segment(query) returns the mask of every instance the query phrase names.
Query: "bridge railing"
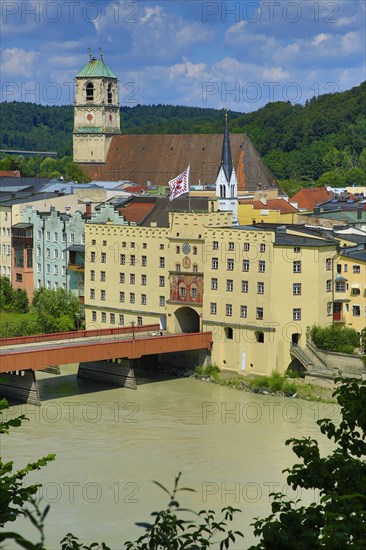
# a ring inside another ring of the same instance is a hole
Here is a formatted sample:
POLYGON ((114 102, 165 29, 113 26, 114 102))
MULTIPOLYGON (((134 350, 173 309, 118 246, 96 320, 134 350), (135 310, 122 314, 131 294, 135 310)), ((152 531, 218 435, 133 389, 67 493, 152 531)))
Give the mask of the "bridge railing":
POLYGON ((59 340, 67 340, 72 341, 76 339, 91 337, 89 338, 95 337, 99 338, 104 336, 133 333, 152 332, 159 332, 159 324, 147 324, 149 325, 133 326, 113 327, 101 329, 101 328, 90 329, 64 332, 13 337, 0 339, 0 346, 19 345, 24 344, 45 342, 59 340))

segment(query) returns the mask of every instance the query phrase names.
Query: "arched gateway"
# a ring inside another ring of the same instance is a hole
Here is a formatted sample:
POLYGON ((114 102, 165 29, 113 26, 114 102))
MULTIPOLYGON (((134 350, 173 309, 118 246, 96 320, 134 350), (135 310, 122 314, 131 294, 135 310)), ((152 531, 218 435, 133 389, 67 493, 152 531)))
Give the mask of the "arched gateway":
POLYGON ((194 309, 190 307, 185 306, 177 309, 174 314, 175 318, 175 322, 174 333, 185 333, 200 332, 200 317, 198 313, 194 309))

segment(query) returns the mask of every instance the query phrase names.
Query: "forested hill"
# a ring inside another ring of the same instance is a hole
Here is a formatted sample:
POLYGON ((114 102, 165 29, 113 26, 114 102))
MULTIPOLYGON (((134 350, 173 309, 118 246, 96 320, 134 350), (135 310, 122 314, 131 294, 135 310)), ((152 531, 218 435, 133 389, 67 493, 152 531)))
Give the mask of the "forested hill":
MULTIPOLYGON (((304 183, 318 180, 324 172, 343 173, 351 169, 359 169, 366 174, 366 81, 359 86, 345 92, 323 95, 306 102, 304 106, 287 102, 270 103, 257 111, 247 114, 231 111, 229 115, 230 133, 246 132, 277 178, 281 180, 291 178, 304 183)), ((1 149, 58 151, 59 156, 70 155, 72 151, 73 106, 43 106, 27 103, 1 103, 1 149)), ((163 105, 121 107, 121 128, 123 133, 155 134, 160 133, 222 133, 224 125, 223 110, 163 105)), ((357 176, 362 179, 362 173, 357 176)))

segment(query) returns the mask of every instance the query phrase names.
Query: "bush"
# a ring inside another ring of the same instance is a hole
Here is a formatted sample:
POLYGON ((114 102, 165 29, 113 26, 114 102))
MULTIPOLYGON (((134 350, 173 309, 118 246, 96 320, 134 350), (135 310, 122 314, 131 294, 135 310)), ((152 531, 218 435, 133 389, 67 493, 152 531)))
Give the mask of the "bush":
POLYGON ((268 380, 269 386, 270 391, 274 392, 281 391, 284 383, 284 377, 278 372, 277 371, 273 371, 270 376, 268 380))
POLYGON ((249 379, 248 382, 249 387, 253 389, 254 388, 268 388, 269 386, 269 380, 268 376, 257 376, 249 379))
POLYGON ((313 325, 310 330, 311 339, 319 349, 327 351, 342 352, 343 346, 348 346, 348 351, 342 353, 353 353, 354 348, 359 347, 360 343, 360 337, 356 330, 348 327, 341 327, 337 325, 333 325, 326 327, 321 327, 317 325, 313 325))
POLYGON ((297 388, 295 383, 291 382, 285 382, 283 386, 282 390, 285 396, 291 396, 297 393, 297 388))

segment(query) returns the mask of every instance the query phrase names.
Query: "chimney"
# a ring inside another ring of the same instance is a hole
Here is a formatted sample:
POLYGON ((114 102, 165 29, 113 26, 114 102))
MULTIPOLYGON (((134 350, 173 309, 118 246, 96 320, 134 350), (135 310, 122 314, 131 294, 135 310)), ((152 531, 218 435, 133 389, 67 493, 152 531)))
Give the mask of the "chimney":
POLYGON ((316 215, 319 215, 320 213, 320 208, 319 206, 315 206, 313 209, 313 213, 316 215))
POLYGON ((85 214, 87 217, 91 217, 92 213, 91 204, 89 201, 87 204, 86 202, 86 207, 85 214))
POLYGON ((361 220, 362 218, 362 209, 363 211, 362 205, 358 205, 357 208, 357 220, 361 220))

